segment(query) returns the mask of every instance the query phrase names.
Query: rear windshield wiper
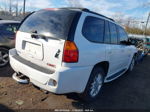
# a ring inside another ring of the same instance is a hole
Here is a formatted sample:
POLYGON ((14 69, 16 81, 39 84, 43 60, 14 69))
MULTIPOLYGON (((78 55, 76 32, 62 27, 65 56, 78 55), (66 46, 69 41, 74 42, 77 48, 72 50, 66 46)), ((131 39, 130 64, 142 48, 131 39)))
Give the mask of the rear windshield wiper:
POLYGON ((47 41, 49 40, 46 38, 50 38, 56 40, 61 40, 61 39, 50 36, 49 36, 42 34, 38 34, 36 30, 35 32, 31 32, 31 37, 34 38, 41 38, 47 41))

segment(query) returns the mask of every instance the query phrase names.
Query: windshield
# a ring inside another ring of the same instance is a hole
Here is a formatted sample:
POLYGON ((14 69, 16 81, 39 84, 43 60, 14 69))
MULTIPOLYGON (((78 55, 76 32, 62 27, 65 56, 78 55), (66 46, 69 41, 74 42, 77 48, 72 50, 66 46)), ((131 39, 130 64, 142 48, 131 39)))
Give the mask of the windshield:
POLYGON ((64 39, 66 39, 68 35, 70 27, 74 17, 75 17, 76 13, 75 11, 65 10, 61 9, 59 10, 41 10, 34 13, 27 18, 22 24, 19 30, 20 31, 30 33, 35 33, 50 37, 64 39))

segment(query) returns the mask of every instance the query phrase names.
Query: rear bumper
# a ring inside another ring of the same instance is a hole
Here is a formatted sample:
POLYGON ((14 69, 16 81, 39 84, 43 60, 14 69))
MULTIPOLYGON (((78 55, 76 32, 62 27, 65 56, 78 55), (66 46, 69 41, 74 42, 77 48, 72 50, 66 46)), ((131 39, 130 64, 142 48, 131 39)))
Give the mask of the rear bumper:
POLYGON ((67 67, 56 68, 58 69, 54 72, 44 72, 44 70, 41 70, 34 66, 32 67, 31 63, 27 61, 22 61, 15 57, 19 57, 15 49, 11 49, 9 52, 10 64, 12 67, 17 73, 21 73, 26 76, 29 77, 30 81, 31 82, 37 86, 45 90, 58 94, 70 93, 72 92, 81 93, 83 92, 85 88, 91 72, 92 68, 92 66, 84 67, 80 67, 66 68, 67 67), (56 85, 53 85, 52 81, 56 81, 56 85), (30 66, 27 64, 30 63, 30 66))

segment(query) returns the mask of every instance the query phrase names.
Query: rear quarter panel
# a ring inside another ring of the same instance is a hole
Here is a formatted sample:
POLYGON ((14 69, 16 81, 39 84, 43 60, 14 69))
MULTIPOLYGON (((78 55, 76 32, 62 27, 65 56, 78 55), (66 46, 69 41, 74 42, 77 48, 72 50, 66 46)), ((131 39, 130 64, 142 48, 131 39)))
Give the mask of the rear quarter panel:
POLYGON ((78 23, 74 38, 74 41, 79 51, 79 59, 77 63, 63 63, 63 66, 70 67, 88 66, 94 67, 93 66, 96 64, 103 61, 106 61, 106 53, 105 55, 106 44, 98 43, 91 42, 86 39, 82 34, 82 28, 84 21, 87 16, 94 16, 100 18, 100 17, 93 14, 89 14, 85 12, 84 11, 81 15, 80 20, 79 18, 79 23, 78 23))

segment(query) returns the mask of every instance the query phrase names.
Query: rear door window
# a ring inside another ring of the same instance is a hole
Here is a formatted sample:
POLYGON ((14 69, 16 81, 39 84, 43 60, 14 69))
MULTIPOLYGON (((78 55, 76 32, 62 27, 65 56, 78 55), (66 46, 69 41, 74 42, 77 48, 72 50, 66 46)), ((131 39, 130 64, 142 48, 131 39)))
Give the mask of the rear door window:
POLYGON ((110 34, 109 25, 108 21, 105 21, 105 31, 104 42, 106 43, 110 43, 110 34))
POLYGON ((33 33, 35 32, 42 35, 51 37, 56 38, 66 39, 68 35, 70 28, 72 22, 75 15, 76 15, 76 11, 72 11, 68 10, 59 9, 57 10, 41 10, 34 13, 29 16, 22 24, 19 29, 20 31, 29 33, 33 33))
POLYGON ((104 42, 104 22, 105 24, 104 20, 99 18, 89 16, 87 17, 86 18, 83 25, 82 32, 84 37, 88 40, 94 42, 104 42))
POLYGON ((119 26, 118 27, 118 34, 120 42, 123 41, 127 41, 128 39, 127 33, 124 31, 124 29, 119 26))
POLYGON ((109 22, 110 29, 111 39, 111 43, 113 44, 117 44, 118 42, 118 38, 116 26, 114 23, 109 22))

